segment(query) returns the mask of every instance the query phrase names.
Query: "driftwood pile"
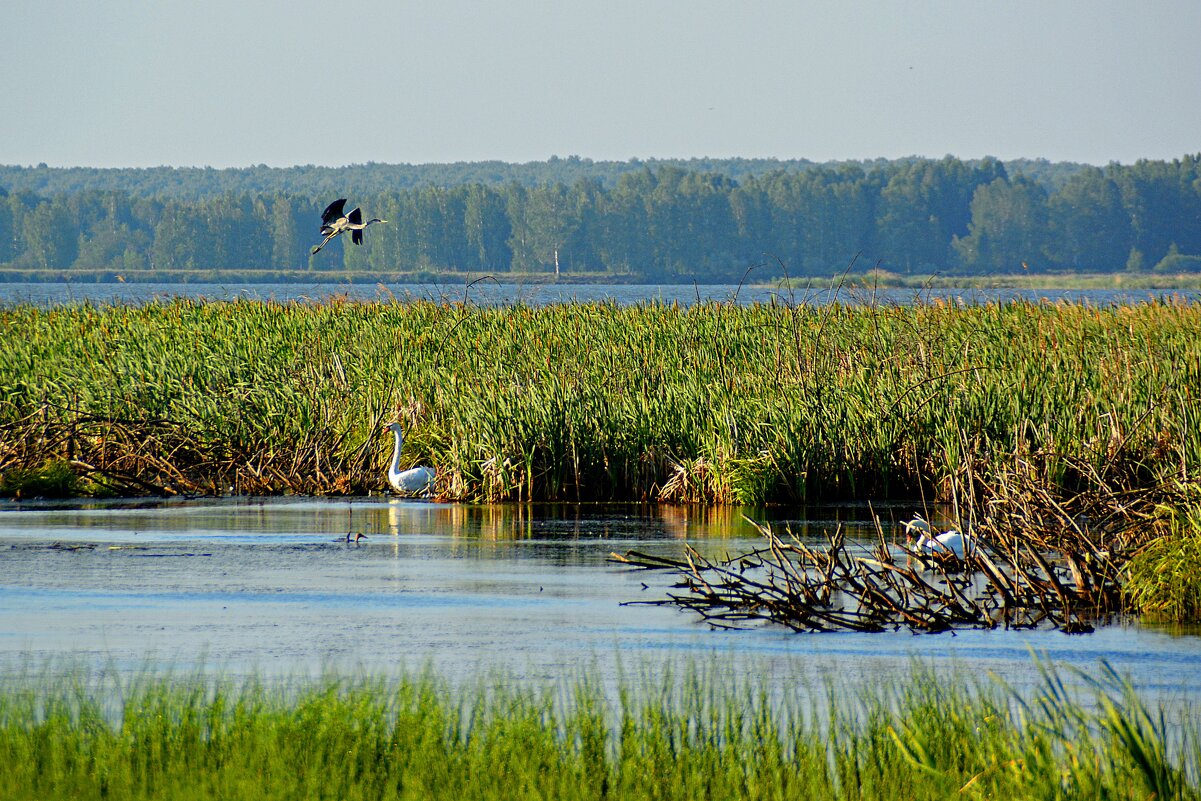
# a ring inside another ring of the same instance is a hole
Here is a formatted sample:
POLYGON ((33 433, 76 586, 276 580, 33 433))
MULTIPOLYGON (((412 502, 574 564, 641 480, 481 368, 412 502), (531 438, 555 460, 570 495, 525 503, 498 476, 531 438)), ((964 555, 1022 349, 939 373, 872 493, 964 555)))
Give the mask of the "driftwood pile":
POLYGON ((1031 628, 1045 624, 1071 632, 1091 631, 1091 620, 1116 610, 1120 592, 1109 559, 1101 555, 1092 563, 1102 568, 1072 575, 1071 567, 1053 564, 1034 547, 1012 552, 1006 558, 992 548, 978 543, 964 559, 921 555, 907 544, 890 544, 882 535, 873 546, 849 545, 841 529, 831 534, 825 547, 811 546, 791 535, 779 536, 770 527, 756 524, 765 538, 765 546, 729 559, 710 560, 688 545, 681 560, 632 551, 612 558, 632 567, 675 571, 678 579, 665 598, 631 603, 677 606, 697 613, 714 627, 739 628, 756 621, 776 623, 798 631, 853 631, 876 632, 906 628, 916 632, 938 632, 958 628, 1031 628))
POLYGON ((752 521, 764 538, 762 547, 731 557, 711 560, 689 546, 680 559, 632 551, 611 559, 634 568, 674 572, 676 581, 663 598, 631 603, 674 606, 694 612, 714 627, 739 628, 766 621, 801 632, 910 630, 914 632, 939 632, 956 629, 1022 629, 1048 627, 1072 633, 1091 632, 1095 624, 1123 613, 1122 578, 1125 563, 1150 539, 1157 536, 1154 505, 1164 490, 1135 492, 1107 486, 1066 498, 1055 498, 1032 476, 1018 471, 974 497, 964 518, 970 546, 964 558, 923 553, 902 535, 890 539, 877 517, 875 542, 848 542, 841 528, 828 535, 826 543, 807 542, 752 521))

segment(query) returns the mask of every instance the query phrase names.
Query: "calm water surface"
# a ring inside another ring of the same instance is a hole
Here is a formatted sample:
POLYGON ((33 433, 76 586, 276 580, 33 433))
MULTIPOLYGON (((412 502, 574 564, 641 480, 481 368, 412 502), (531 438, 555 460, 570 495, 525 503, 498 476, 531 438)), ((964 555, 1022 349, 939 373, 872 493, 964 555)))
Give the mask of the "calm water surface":
POLYGON ((27 303, 51 305, 85 301, 104 304, 137 304, 176 297, 218 300, 243 298, 283 301, 323 301, 336 296, 358 300, 427 299, 438 301, 464 301, 487 305, 521 303, 540 305, 577 301, 611 301, 623 305, 652 301, 687 305, 702 301, 768 302, 774 298, 781 302, 819 304, 836 300, 843 303, 901 305, 940 300, 969 304, 1020 299, 1034 302, 1063 300, 1087 302, 1097 306, 1134 303, 1174 296, 1195 302, 1201 299, 1201 291, 1140 290, 895 289, 873 291, 856 289, 829 290, 829 281, 818 283, 810 290, 798 289, 791 292, 759 286, 717 285, 545 285, 498 284, 484 280, 467 289, 463 284, 350 284, 326 283, 250 284, 75 283, 0 283, 0 303, 27 303))
MULTIPOLYGON (((325 668, 378 671, 431 666, 444 676, 464 679, 494 670, 529 679, 568 678, 586 669, 608 677, 662 663, 715 657, 783 682, 835 679, 853 683, 909 676, 913 658, 985 675, 989 670, 1018 685, 1036 681, 1032 650, 1055 661, 1092 670, 1105 658, 1149 692, 1175 699, 1201 700, 1201 639, 1134 626, 1102 628, 1092 635, 1071 636, 1053 632, 985 632, 916 636, 906 633, 797 635, 771 627, 738 632, 713 631, 685 612, 622 603, 661 596, 669 582, 664 575, 630 570, 607 561, 610 553, 631 550, 679 556, 686 541, 705 553, 740 552, 759 543, 738 509, 705 510, 631 506, 473 506, 380 499, 232 499, 164 502, 0 503, 0 673, 60 659, 132 671, 148 666, 233 673, 315 673, 325 668), (367 534, 357 545, 344 542, 347 531, 367 534)), ((805 519, 777 510, 751 512, 814 539, 840 525, 853 537, 872 535, 868 508, 852 506, 810 510, 805 519)))

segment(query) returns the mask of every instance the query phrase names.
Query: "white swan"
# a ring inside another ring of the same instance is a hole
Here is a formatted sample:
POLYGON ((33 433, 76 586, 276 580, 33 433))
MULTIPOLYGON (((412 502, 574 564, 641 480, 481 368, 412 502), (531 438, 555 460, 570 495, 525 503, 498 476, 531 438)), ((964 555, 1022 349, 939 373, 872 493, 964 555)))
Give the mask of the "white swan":
POLYGON ((394 434, 394 448, 387 474, 388 482, 398 494, 427 496, 432 494, 436 477, 436 472, 433 468, 422 466, 403 471, 399 469, 401 452, 403 444, 403 431, 399 423, 392 423, 386 428, 394 434))
POLYGON ((922 554, 938 556, 953 556, 958 559, 963 559, 967 550, 971 549, 971 543, 962 533, 954 529, 948 530, 940 534, 934 535, 928 522, 918 516, 904 524, 906 532, 909 536, 917 535, 916 549, 922 554))

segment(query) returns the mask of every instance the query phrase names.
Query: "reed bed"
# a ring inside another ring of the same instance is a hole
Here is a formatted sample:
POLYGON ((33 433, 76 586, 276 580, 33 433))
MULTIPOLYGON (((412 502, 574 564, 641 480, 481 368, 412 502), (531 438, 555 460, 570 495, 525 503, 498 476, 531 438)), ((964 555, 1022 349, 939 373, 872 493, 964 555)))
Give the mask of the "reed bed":
POLYGON ((861 306, 796 303, 619 306, 605 303, 485 308, 455 302, 354 303, 197 302, 181 299, 136 306, 0 307, 0 467, 9 495, 66 464, 79 482, 63 491, 172 494, 353 493, 381 489, 390 445, 381 424, 398 418, 408 430, 403 463, 435 465, 441 497, 482 501, 627 499, 711 503, 811 502, 851 497, 951 497, 953 480, 968 470, 982 479, 1025 463, 1042 485, 1071 492, 1117 472, 1146 488, 1196 479, 1201 459, 1201 306, 1173 301, 1107 308, 1068 304, 861 306))
POLYGON ((1163 535, 1151 541, 1131 558, 1123 591, 1129 604, 1151 620, 1176 623, 1201 621, 1201 488, 1193 486, 1191 495, 1182 502, 1159 509, 1165 531, 1163 535))
POLYGON ((329 677, 279 688, 255 680, 67 678, 10 680, 0 690, 0 796, 6 799, 398 799, 578 799, 817 798, 844 799, 1045 798, 1181 799, 1198 797, 1199 719, 1193 710, 1152 706, 1103 663, 1094 676, 1060 674, 1044 667, 1042 685, 1020 694, 1001 685, 947 678, 915 665, 911 679, 851 690, 834 684, 814 688, 798 681, 774 690, 761 680, 736 678, 717 664, 663 670, 641 683, 626 681, 614 692, 589 679, 547 688, 517 688, 502 679, 454 687, 422 674, 386 679, 329 677))

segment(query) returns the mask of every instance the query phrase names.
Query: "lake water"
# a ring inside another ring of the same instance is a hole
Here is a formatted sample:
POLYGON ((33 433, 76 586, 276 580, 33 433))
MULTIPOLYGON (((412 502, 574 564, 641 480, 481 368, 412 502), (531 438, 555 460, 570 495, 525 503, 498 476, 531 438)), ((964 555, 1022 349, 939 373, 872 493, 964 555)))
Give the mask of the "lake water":
POLYGON ((778 682, 836 680, 863 684, 908 677, 913 659, 982 676, 990 671, 1019 686, 1038 681, 1032 653, 1091 671, 1105 658, 1144 690, 1172 701, 1201 701, 1201 639, 1133 625, 1104 627, 1089 635, 999 631, 915 636, 906 632, 879 634, 795 634, 770 626, 734 632, 712 630, 689 614, 669 608, 623 604, 662 596, 670 582, 664 574, 632 570, 607 561, 611 552, 639 551, 680 557, 685 541, 710 554, 742 552, 760 543, 742 512, 817 540, 841 525, 850 536, 873 536, 869 508, 847 505, 805 512, 614 505, 458 505, 373 497, 348 499, 289 498, 79 502, 0 502, 0 675, 50 663, 104 667, 132 673, 141 669, 210 670, 224 674, 315 674, 323 670, 387 672, 428 666, 454 680, 498 671, 523 680, 559 680, 588 670, 606 679, 670 663, 712 659, 778 682), (368 535, 356 544, 344 541, 347 531, 368 535))
POLYGON ((809 290, 799 289, 789 292, 767 287, 728 285, 641 285, 501 284, 482 280, 469 288, 462 284, 387 284, 305 283, 275 284, 41 283, 0 283, 0 303, 27 303, 49 305, 86 301, 101 304, 137 304, 176 297, 218 300, 244 298, 281 301, 321 301, 335 297, 359 300, 424 299, 494 305, 521 302, 531 305, 602 300, 623 304, 657 301, 687 305, 702 301, 771 302, 822 304, 833 300, 853 304, 903 305, 938 300, 968 304, 1022 299, 1033 302, 1062 300, 1084 302, 1099 306, 1142 302, 1171 296, 1201 302, 1201 291, 1139 290, 900 289, 878 290, 844 289, 830 292, 828 280, 809 290))

